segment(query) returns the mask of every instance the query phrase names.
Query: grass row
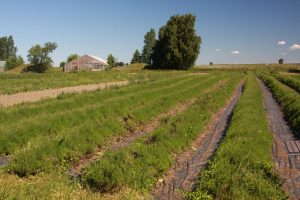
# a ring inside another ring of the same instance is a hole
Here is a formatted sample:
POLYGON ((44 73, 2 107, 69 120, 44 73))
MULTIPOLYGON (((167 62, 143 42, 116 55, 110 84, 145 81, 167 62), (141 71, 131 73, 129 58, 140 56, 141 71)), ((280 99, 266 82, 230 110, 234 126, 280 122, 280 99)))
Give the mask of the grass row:
POLYGON ((231 77, 230 81, 224 82, 216 87, 205 86, 210 89, 199 96, 196 102, 184 112, 173 117, 167 117, 161 121, 161 124, 151 134, 139 139, 133 144, 125 148, 105 154, 100 160, 95 162, 86 169, 83 178, 83 183, 94 190, 102 192, 112 192, 123 186, 135 189, 139 192, 148 191, 153 187, 158 177, 162 176, 164 172, 168 169, 174 160, 174 155, 178 154, 188 147, 204 128, 208 123, 213 114, 223 106, 233 93, 235 88, 242 77, 241 75, 231 77))
POLYGON ((46 102, 46 107, 44 103, 38 103, 32 107, 32 105, 9 109, 3 109, 1 113, 4 122, 1 122, 0 148, 0 152, 8 154, 12 152, 21 145, 26 143, 30 139, 40 135, 45 135, 50 136, 66 128, 74 128, 79 126, 86 122, 92 123, 88 120, 93 116, 89 115, 94 111, 98 111, 102 113, 94 116, 100 118, 100 116, 107 117, 107 112, 110 112, 114 105, 117 108, 127 107, 131 109, 146 101, 150 101, 167 92, 174 91, 175 87, 184 88, 185 84, 189 84, 196 81, 206 80, 206 77, 186 77, 180 79, 176 78, 169 81, 164 81, 152 82, 153 86, 158 89, 153 90, 151 86, 147 83, 136 86, 132 86, 118 89, 80 94, 74 95, 64 100, 50 100, 46 102), (89 116, 81 116, 85 114, 89 116))
POLYGON ((246 80, 243 94, 240 99, 235 108, 231 123, 226 136, 206 170, 200 174, 201 179, 197 187, 196 191, 187 194, 186 198, 190 200, 199 199, 287 199, 280 187, 280 182, 273 170, 272 149, 272 136, 269 130, 264 109, 262 92, 253 75, 246 80))
POLYGON ((149 79, 156 80, 161 78, 170 76, 170 75, 174 76, 184 74, 177 71, 165 72, 161 71, 137 70, 133 70, 124 68, 124 70, 118 70, 95 72, 82 72, 74 73, 54 72, 50 72, 41 74, 33 73, 20 74, 10 73, 0 73, 0 94, 10 94, 29 91, 40 90, 70 86, 82 85, 89 84, 94 84, 104 82, 127 80, 132 81, 149 79))
POLYGON ((300 80, 296 78, 293 76, 279 74, 275 74, 274 77, 281 82, 286 85, 292 88, 298 92, 299 94, 300 92, 300 80))
MULTIPOLYGON (((158 90, 162 87, 166 87, 170 86, 170 84, 187 80, 187 77, 182 76, 178 77, 171 77, 167 79, 165 78, 159 80, 153 81, 148 81, 143 83, 131 84, 127 87, 123 87, 120 89, 117 87, 107 90, 100 90, 96 92, 87 92, 80 94, 62 94, 57 97, 57 99, 50 99, 42 101, 35 103, 19 105, 13 107, 9 109, 5 108, 0 109, 0 118, 1 124, 12 124, 12 122, 16 124, 20 121, 24 121, 24 117, 26 119, 38 116, 40 119, 41 114, 45 115, 53 114, 59 112, 64 112, 71 109, 78 107, 82 108, 82 107, 97 103, 102 103, 108 101, 126 97, 126 98, 130 98, 130 94, 131 95, 143 92, 150 90, 158 90), (59 104, 55 103, 58 98, 59 104)), ((203 76, 204 79, 208 76, 203 76)))
POLYGON ((276 99, 280 104, 287 120, 292 127, 296 130, 300 130, 300 94, 296 92, 296 91, 285 85, 273 77, 267 74, 263 73, 259 75, 259 76, 267 86, 273 94, 276 99))
MULTIPOLYGON (((188 78, 188 80, 179 84, 175 83, 176 87, 169 87, 159 90, 154 93, 152 92, 140 94, 135 96, 110 103, 109 106, 105 105, 98 107, 94 107, 87 109, 81 110, 70 115, 64 115, 60 118, 55 118, 55 124, 47 122, 51 131, 46 130, 44 134, 39 133, 36 137, 32 137, 24 148, 18 149, 14 154, 13 158, 8 169, 22 176, 31 174, 35 174, 41 171, 49 171, 59 165, 67 165, 74 162, 84 154, 91 152, 98 146, 103 145, 107 140, 113 136, 123 135, 126 131, 127 126, 133 127, 140 123, 145 123, 154 117, 176 105, 178 103, 195 96, 199 96, 206 87, 210 87, 216 83, 223 76, 208 78, 207 80, 200 77, 188 78), (135 106, 140 100, 146 102, 141 106, 135 106)), ((37 129, 32 129, 32 124, 30 124, 30 134, 37 129)), ((39 127, 44 128, 43 124, 39 127)))

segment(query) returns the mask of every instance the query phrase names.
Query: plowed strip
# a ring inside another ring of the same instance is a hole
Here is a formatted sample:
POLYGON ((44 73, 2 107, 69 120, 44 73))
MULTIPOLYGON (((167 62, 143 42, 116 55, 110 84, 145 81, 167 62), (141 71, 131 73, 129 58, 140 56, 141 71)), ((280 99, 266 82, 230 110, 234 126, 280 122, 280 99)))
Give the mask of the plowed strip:
POLYGON ((235 93, 224 108, 221 110, 214 116, 206 130, 192 143, 192 148, 184 152, 178 156, 174 164, 161 180, 159 180, 153 192, 155 199, 183 199, 178 189, 182 189, 188 191, 192 190, 197 179, 199 172, 204 169, 207 163, 212 156, 215 152, 222 138, 225 133, 229 123, 232 113, 233 109, 242 93, 242 90, 244 82, 241 82, 238 86, 235 93))
POLYGON ((79 93, 85 91, 94 91, 98 89, 103 89, 116 86, 123 86, 128 84, 130 82, 126 81, 120 81, 116 82, 110 82, 97 84, 85 85, 69 87, 60 88, 56 89, 52 89, 40 91, 36 91, 21 93, 10 95, 0 95, 0 107, 7 107, 11 106, 25 102, 35 102, 39 101, 43 99, 51 98, 55 98, 56 97, 62 93, 79 93))

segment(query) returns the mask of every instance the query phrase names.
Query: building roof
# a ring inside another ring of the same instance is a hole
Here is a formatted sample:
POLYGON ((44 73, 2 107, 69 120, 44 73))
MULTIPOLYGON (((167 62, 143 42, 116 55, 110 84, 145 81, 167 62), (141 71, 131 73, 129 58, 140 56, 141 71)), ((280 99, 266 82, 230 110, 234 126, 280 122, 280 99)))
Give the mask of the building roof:
POLYGON ((99 57, 87 54, 87 56, 88 56, 103 63, 106 64, 107 64, 107 61, 99 57))

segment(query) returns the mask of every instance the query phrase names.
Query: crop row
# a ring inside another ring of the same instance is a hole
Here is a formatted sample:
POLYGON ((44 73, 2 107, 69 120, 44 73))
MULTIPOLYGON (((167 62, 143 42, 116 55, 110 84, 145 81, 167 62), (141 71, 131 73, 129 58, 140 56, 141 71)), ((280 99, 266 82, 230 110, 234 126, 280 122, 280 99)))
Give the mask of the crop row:
POLYGON ((292 76, 277 74, 275 74, 274 77, 281 82, 286 85, 294 89, 295 90, 299 93, 300 93, 300 80, 296 78, 294 77, 296 76, 292 76))
POLYGON ((0 94, 10 94, 29 91, 38 90, 71 86, 90 84, 94 84, 104 82, 125 80, 134 81, 141 81, 146 79, 155 80, 171 76, 175 76, 183 74, 175 71, 171 72, 154 71, 140 70, 111 70, 113 71, 93 72, 71 73, 65 73, 61 72, 51 73, 38 74, 30 73, 23 74, 1 73, 0 76, 0 94))
MULTIPOLYGON (((124 135, 129 130, 141 123, 146 123, 159 114, 169 109, 179 103, 195 96, 201 95, 202 90, 215 84, 220 79, 224 79, 229 76, 227 75, 204 77, 186 77, 180 81, 176 80, 171 84, 167 86, 161 85, 156 85, 158 89, 154 90, 150 87, 147 91, 140 88, 142 92, 133 93, 129 98, 121 98, 97 104, 97 103, 79 110, 75 108, 75 111, 65 112, 58 115, 51 116, 52 121, 47 118, 44 120, 29 124, 18 131, 18 137, 13 134, 6 134, 4 146, 6 151, 14 154, 8 169, 22 176, 23 176, 53 169, 57 165, 61 165, 73 163, 84 154, 91 152, 98 146, 105 144, 110 137, 124 135)), ((98 101, 101 102, 101 97, 99 97, 98 101)), ((52 102, 57 104, 60 102, 52 102)))
POLYGON ((209 165, 207 169, 200 174, 201 179, 195 191, 187 194, 186 198, 190 200, 199 199, 286 199, 285 195, 280 187, 280 182, 274 171, 274 166, 272 158, 272 135, 269 131, 263 104, 263 97, 262 92, 253 75, 246 80, 243 94, 235 108, 231 122, 225 138, 219 147, 215 155, 209 165))
POLYGON ((225 105, 225 102, 232 96, 233 92, 237 85, 243 77, 240 72, 239 75, 231 76, 230 80, 221 83, 213 87, 206 85, 202 88, 210 89, 199 95, 195 103, 183 112, 175 116, 166 117, 156 129, 152 133, 137 140, 128 147, 107 153, 98 161, 96 161, 85 170, 82 181, 87 186, 101 192, 110 192, 122 187, 128 187, 133 188, 140 192, 149 191, 154 185, 157 180, 171 165, 175 158, 174 156, 190 146, 191 142, 202 132, 215 112, 225 105))
POLYGON ((280 104, 287 120, 292 127, 296 130, 300 130, 300 95, 296 91, 285 85, 273 77, 267 74, 264 73, 259 75, 259 76, 267 86, 273 94, 276 99, 280 104))

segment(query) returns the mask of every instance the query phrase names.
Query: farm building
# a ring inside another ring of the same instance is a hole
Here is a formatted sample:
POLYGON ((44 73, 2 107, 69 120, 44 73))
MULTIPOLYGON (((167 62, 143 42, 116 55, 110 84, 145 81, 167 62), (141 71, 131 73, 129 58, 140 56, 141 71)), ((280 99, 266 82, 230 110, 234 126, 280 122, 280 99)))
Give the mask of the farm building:
POLYGON ((0 61, 0 72, 4 72, 5 65, 5 61, 0 61))
POLYGON ((72 61, 64 65, 64 72, 79 71, 87 71, 85 70, 96 71, 105 70, 109 66, 105 60, 95 56, 89 55, 84 55, 79 58, 72 61))

